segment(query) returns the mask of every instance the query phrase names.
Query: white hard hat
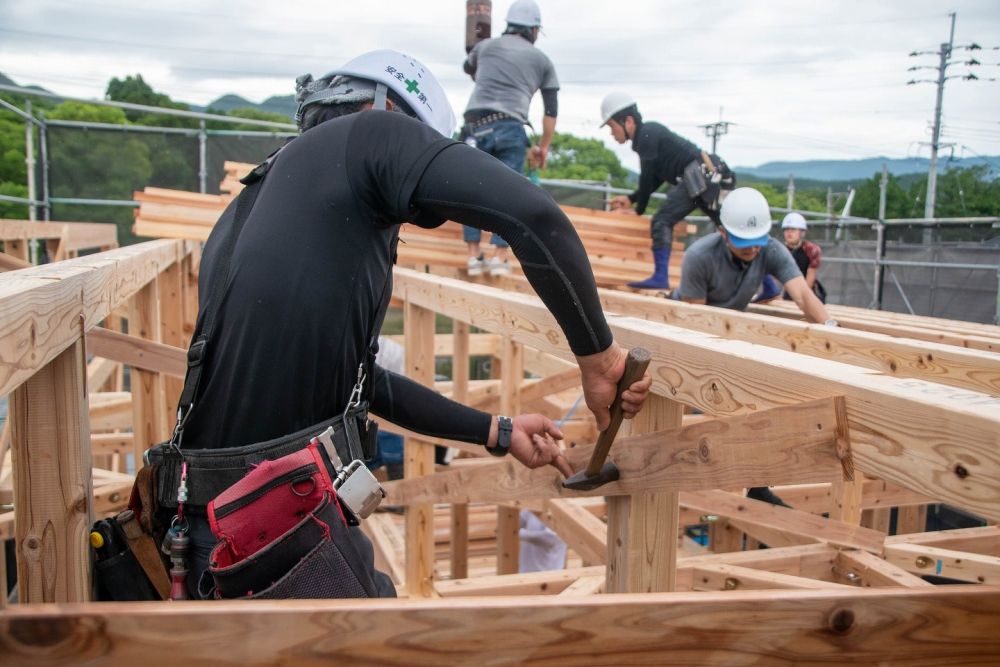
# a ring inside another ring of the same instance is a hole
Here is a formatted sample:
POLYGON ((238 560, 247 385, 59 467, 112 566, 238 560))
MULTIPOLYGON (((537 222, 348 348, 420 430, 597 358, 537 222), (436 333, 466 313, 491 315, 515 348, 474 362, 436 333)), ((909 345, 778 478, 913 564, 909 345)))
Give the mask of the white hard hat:
POLYGON ((540 9, 537 3, 533 0, 516 0, 509 8, 506 18, 506 23, 529 27, 541 27, 541 18, 540 9))
POLYGON ((623 110, 637 104, 632 96, 624 92, 616 91, 606 95, 601 104, 602 127, 608 123, 614 115, 623 110))
MULTIPOLYGON (((378 103, 380 96, 384 100, 388 87, 410 106, 419 119, 446 137, 451 137, 455 126, 455 116, 447 97, 434 75, 415 58, 397 51, 385 49, 368 52, 351 60, 341 67, 326 74, 321 80, 333 80, 337 75, 375 82, 376 86, 376 108, 386 108, 378 103)), ((317 90, 301 100, 297 114, 300 118, 303 109, 310 104, 328 101, 341 94, 337 87, 327 87, 317 90)))
POLYGON ((806 230, 807 228, 806 220, 802 214, 795 212, 790 212, 783 219, 781 227, 783 229, 793 229, 806 230))
POLYGON ((720 213, 721 221, 733 246, 740 248, 756 246, 766 246, 769 241, 769 234, 772 224, 769 204, 763 195, 753 188, 743 187, 733 190, 723 201, 720 213))

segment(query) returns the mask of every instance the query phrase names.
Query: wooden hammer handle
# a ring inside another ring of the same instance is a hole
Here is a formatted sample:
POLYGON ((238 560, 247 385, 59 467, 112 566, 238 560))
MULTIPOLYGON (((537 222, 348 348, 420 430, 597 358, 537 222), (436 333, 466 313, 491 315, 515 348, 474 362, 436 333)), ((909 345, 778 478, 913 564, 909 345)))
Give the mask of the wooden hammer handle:
POLYGON ((608 428, 601 432, 586 471, 588 477, 596 476, 602 469, 621 424, 623 417, 621 404, 623 392, 636 381, 642 378, 651 360, 651 353, 644 348, 637 347, 630 350, 626 359, 625 370, 618 384, 614 401, 610 408, 610 422, 608 428))

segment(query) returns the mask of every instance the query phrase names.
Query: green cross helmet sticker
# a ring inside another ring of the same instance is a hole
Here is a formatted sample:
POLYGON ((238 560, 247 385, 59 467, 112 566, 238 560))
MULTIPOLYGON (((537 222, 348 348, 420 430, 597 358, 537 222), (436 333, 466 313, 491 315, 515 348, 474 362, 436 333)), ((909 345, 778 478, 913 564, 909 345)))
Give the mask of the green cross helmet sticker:
POLYGON ((417 92, 419 95, 420 91, 418 87, 418 83, 415 79, 413 80, 406 80, 405 82, 407 85, 407 92, 412 93, 417 92))

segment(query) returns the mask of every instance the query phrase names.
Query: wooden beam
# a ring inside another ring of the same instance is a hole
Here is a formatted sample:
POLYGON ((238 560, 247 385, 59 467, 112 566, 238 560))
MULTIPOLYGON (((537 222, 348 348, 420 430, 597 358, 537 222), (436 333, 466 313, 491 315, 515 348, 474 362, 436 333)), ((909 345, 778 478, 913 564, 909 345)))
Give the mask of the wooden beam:
MULTIPOLYGON (((452 363, 453 399, 461 403, 465 403, 470 377, 469 358, 471 343, 471 338, 468 325, 460 320, 453 320, 452 346, 452 363)), ((469 517, 468 504, 459 503, 451 506, 451 536, 450 575, 452 579, 465 579, 468 575, 468 521, 469 517)))
POLYGON ((582 596, 598 594, 604 592, 605 584, 605 577, 601 575, 582 577, 578 579, 559 594, 561 596, 582 596))
MULTIPOLYGON (((130 371, 130 384, 132 396, 134 445, 133 453, 136 467, 141 467, 143 460, 143 453, 151 447, 167 438, 169 434, 168 418, 166 414, 165 386, 161 374, 132 367, 130 371)), ((129 303, 129 329, 132 336, 158 342, 161 334, 159 314, 157 284, 158 278, 154 279, 142 287, 132 298, 129 303)))
POLYGON ((994 585, 1000 584, 1000 557, 984 555, 916 544, 895 543, 885 545, 885 556, 886 560, 914 574, 939 576, 964 581, 994 585))
POLYGON ((181 246, 175 241, 156 241, 127 247, 103 253, 30 268, 13 273, 0 274, 0 357, 6 361, 0 365, 0 395, 5 395, 75 342, 79 334, 78 318, 83 314, 85 331, 92 328, 155 276, 161 268, 176 260, 181 246))
POLYGON ((243 601, 184 602, 167 605, 109 603, 98 605, 24 606, 7 610, 3 622, 7 630, 0 645, 0 663, 37 665, 101 660, 113 664, 146 664, 157 654, 180 663, 204 661, 206 642, 218 648, 214 659, 218 664, 290 663, 313 666, 332 662, 392 664, 492 663, 553 664, 651 664, 668 660, 680 664, 729 665, 767 661, 804 664, 990 664, 1000 659, 1000 589, 962 586, 926 590, 784 591, 779 595, 763 591, 492 599, 477 598, 401 603, 397 601, 263 601, 250 605, 243 601), (177 641, 177 637, 195 637, 204 641, 177 641), (351 628, 350 632, 331 632, 331 628, 351 628))
POLYGON ((64 351, 12 393, 10 410, 14 472, 15 515, 19 600, 24 603, 89 601, 91 593, 89 531, 92 521, 90 498, 94 495, 90 476, 91 458, 87 405, 85 352, 80 321, 76 343, 64 351))
MULTIPOLYGON (((679 504, 677 490, 662 492, 647 491, 609 498, 607 535, 608 563, 605 591, 609 593, 630 593, 671 591, 676 589, 676 571, 679 504)), ((654 395, 649 397, 642 411, 631 421, 630 430, 641 435, 680 427, 684 407, 677 402, 654 395)), ((708 440, 702 440, 698 446, 710 447, 708 440)))
POLYGON ((183 378, 186 372, 187 364, 186 349, 145 339, 132 335, 124 334, 100 327, 96 327, 87 333, 88 352, 115 362, 119 362, 144 371, 169 375, 175 378, 183 378))
POLYGON ((435 583, 436 590, 442 598, 477 596, 502 595, 556 595, 581 577, 598 576, 604 577, 605 566, 592 566, 588 567, 504 575, 490 575, 461 580, 442 580, 435 583))
POLYGON ((375 567, 389 576, 398 587, 405 582, 405 537, 399 529, 394 519, 389 513, 372 513, 365 521, 361 522, 361 527, 372 542, 375 556, 375 567))
POLYGON ((545 511, 541 518, 563 541, 583 559, 584 563, 594 565, 607 565, 607 525, 574 499, 550 499, 545 502, 545 511))
POLYGON ((853 550, 843 550, 838 553, 834 569, 839 578, 858 586, 873 587, 898 586, 924 588, 934 586, 928 582, 896 565, 865 551, 853 550))
POLYGON ((1000 527, 994 525, 988 526, 907 534, 887 537, 886 544, 920 544, 954 550, 975 552, 985 555, 1000 556, 1000 527))
MULTIPOLYGON (((433 509, 430 504, 422 503, 408 507, 406 515, 406 583, 408 594, 415 598, 433 595, 434 569, 433 509)), ((432 311, 407 302, 404 307, 404 326, 407 377, 426 386, 432 386, 434 379, 434 359, 433 350, 435 315, 432 311)), ((407 437, 404 443, 404 477, 412 483, 420 484, 434 471, 434 448, 420 439, 407 437)), ((395 503, 390 496, 388 502, 395 503)))
MULTIPOLYGON (((509 416, 515 416, 521 413, 521 402, 520 391, 524 376, 523 359, 523 347, 508 336, 503 336, 500 345, 500 370, 501 374, 500 413, 509 416)), ((519 571, 520 540, 519 535, 520 522, 519 518, 520 512, 518 508, 500 504, 497 508, 497 530, 496 534, 497 550, 497 574, 511 574, 519 571)))
MULTIPOLYGON (((764 485, 779 483, 828 480, 842 477, 842 466, 836 450, 836 413, 832 398, 792 407, 777 408, 749 415, 700 422, 687 426, 646 435, 620 437, 610 456, 621 470, 621 479, 589 492, 571 491, 561 488, 561 475, 551 467, 529 470, 518 463, 504 460, 471 469, 450 471, 419 482, 390 482, 385 487, 392 504, 406 504, 421 502, 503 502, 517 499, 620 495, 665 490, 728 488, 745 484, 764 485)), ((580 469, 589 457, 592 446, 586 445, 567 450, 567 458, 575 469, 580 469)))
POLYGON ((821 590, 825 589, 852 590, 851 586, 844 585, 802 577, 770 572, 731 564, 703 564, 692 567, 693 589, 703 591, 753 590, 770 589, 808 589, 821 590))
MULTIPOLYGON (((891 378, 849 365, 817 358, 805 364, 799 354, 630 318, 608 318, 616 339, 624 346, 642 346, 654 352, 650 370, 654 379, 653 391, 715 415, 734 414, 826 396, 845 395, 855 467, 869 475, 921 491, 984 516, 1000 520, 996 480, 1000 478, 1000 398, 916 379, 891 378)), ((569 358, 568 345, 554 320, 538 299, 524 295, 510 295, 484 286, 472 286, 437 276, 432 279, 403 269, 396 272, 395 290, 427 307, 498 333, 508 333, 525 344, 569 358)))
POLYGON ((881 553, 885 535, 875 531, 752 499, 722 491, 695 491, 682 494, 682 504, 702 512, 721 515, 746 524, 755 524, 790 535, 826 542, 840 546, 855 548, 881 553))

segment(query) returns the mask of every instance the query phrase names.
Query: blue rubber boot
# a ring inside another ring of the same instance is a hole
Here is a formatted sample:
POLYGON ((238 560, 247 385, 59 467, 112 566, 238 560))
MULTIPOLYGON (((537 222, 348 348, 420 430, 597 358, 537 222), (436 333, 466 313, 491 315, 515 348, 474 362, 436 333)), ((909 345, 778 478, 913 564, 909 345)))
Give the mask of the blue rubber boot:
POLYGON ((652 276, 646 280, 628 283, 628 286, 637 289, 669 289, 669 277, 668 273, 671 250, 669 246, 653 250, 654 262, 654 272, 652 276))

